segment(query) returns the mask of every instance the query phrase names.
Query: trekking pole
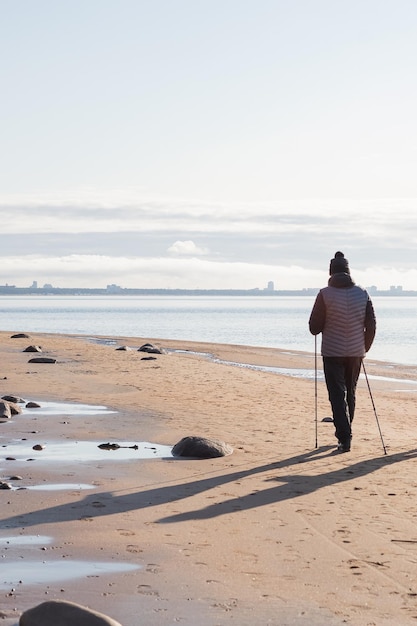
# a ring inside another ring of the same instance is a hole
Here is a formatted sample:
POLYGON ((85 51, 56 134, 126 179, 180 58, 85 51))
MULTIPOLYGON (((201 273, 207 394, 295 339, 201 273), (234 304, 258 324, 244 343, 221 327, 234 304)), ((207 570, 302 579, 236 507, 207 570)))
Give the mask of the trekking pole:
POLYGON ((315 335, 315 353, 314 357, 315 369, 315 447, 317 450, 318 446, 318 419, 317 396, 317 375, 318 377, 317 370, 317 335, 315 335))
POLYGON ((362 365, 367 385, 370 397, 374 412, 379 432, 384 452, 385 456, 387 453, 386 448, 384 442, 380 426, 377 414, 375 405, 368 378, 363 359, 362 361, 362 365))

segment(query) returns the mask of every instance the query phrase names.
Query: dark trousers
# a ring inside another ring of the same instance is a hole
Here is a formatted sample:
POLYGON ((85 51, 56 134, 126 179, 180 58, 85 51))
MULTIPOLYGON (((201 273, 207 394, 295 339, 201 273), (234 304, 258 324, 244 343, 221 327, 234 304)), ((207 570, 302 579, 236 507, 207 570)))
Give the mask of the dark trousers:
POLYGON ((330 402, 332 409, 336 438, 344 444, 350 442, 352 434, 351 425, 354 417, 356 398, 356 387, 360 372, 362 361, 362 357, 323 357, 324 374, 330 402))

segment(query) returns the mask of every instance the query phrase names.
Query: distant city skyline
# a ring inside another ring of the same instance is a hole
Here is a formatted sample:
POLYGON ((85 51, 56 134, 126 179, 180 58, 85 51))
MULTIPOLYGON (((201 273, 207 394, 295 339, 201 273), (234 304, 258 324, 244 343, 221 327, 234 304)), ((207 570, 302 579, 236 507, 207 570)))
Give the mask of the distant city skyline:
MULTIPOLYGON (((35 280, 30 286, 6 284, 0 286, 0 295, 6 293, 10 294, 23 292, 30 293, 42 292, 57 293, 61 291, 66 292, 101 292, 114 295, 132 292, 189 292, 239 292, 270 294, 277 294, 284 292, 304 293, 310 295, 313 293, 317 293, 320 287, 304 287, 300 289, 293 289, 275 288, 273 281, 268 281, 267 286, 249 288, 245 289, 241 288, 233 288, 223 289, 219 288, 201 289, 175 289, 152 287, 145 288, 137 287, 126 287, 114 283, 107 284, 105 288, 95 287, 82 287, 78 286, 70 287, 63 287, 49 283, 41 285, 35 280)), ((398 295, 417 294, 417 290, 404 290, 402 285, 392 285, 387 289, 380 290, 375 284, 365 287, 371 295, 382 294, 398 295)))

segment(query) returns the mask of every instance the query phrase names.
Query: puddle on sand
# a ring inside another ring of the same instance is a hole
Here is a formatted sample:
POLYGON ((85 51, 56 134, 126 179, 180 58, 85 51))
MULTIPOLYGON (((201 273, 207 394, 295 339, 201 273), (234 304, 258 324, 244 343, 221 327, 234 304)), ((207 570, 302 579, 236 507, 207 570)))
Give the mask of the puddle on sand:
POLYGON ((52 543, 52 538, 48 536, 36 535, 22 535, 20 536, 12 536, 0 537, 0 545, 11 546, 18 546, 43 545, 52 543))
POLYGON ((140 566, 131 564, 111 562, 95 562, 63 559, 58 561, 29 561, 25 559, 20 559, 17 561, 9 561, 3 558, 2 565, 2 573, 0 576, 0 589, 6 589, 23 585, 30 585, 53 582, 55 583, 73 579, 88 577, 98 577, 102 575, 114 573, 121 573, 140 569, 140 566))
POLYGON ((117 412, 109 409, 106 406, 71 403, 55 402, 47 402, 39 401, 40 407, 35 408, 25 409, 24 414, 27 415, 54 415, 83 416, 96 415, 113 414, 117 412))
POLYGON ((38 401, 39 407, 31 408, 26 408, 22 405, 23 413, 11 418, 0 418, 0 423, 13 423, 14 419, 12 418, 31 416, 29 417, 44 416, 59 416, 72 417, 87 416, 108 415, 118 413, 116 411, 109 409, 105 406, 99 405, 93 405, 53 402, 48 402, 38 401))
MULTIPOLYGON (((95 486, 88 484, 66 483, 59 483, 55 484, 43 484, 24 487, 24 489, 38 491, 49 491, 70 490, 90 490, 95 488, 95 486)), ((19 486, 17 489, 21 489, 19 486)))
MULTIPOLYGON (((154 444, 149 442, 131 443, 117 442, 118 448, 109 450, 99 448, 103 441, 88 441, 50 442, 41 442, 22 440, 18 441, 13 440, 8 444, 0 447, 0 454, 4 455, 4 459, 11 458, 15 461, 26 461, 30 460, 48 462, 73 463, 77 461, 138 460, 156 458, 172 458, 171 446, 154 444), (39 444, 46 446, 40 450, 34 450, 33 445, 39 444)), ((9 459, 6 463, 13 463, 9 459)))
POLYGON ((71 483, 43 484, 27 486, 28 485, 12 485, 10 479, 2 482, 7 482, 9 486, 6 490, 11 491, 28 490, 39 491, 73 491, 90 490, 95 488, 94 485, 71 483))

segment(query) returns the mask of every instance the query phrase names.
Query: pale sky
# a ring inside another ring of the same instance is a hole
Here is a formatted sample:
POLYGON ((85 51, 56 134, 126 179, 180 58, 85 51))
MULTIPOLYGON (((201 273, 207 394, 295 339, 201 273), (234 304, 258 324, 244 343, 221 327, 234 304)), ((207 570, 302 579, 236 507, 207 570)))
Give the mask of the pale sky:
POLYGON ((417 288, 417 84, 415 62, 417 55, 417 2, 413 0, 70 0, 0 0, 1 149, 0 154, 0 284, 30 285, 34 280, 63 287, 102 287, 115 282, 123 287, 196 288, 264 288, 271 279, 277 289, 320 287, 327 283, 329 259, 340 249, 348 256, 353 278, 364 286, 417 288))

